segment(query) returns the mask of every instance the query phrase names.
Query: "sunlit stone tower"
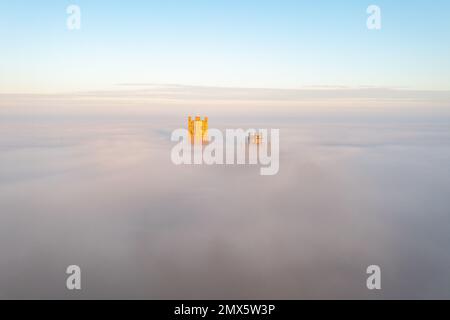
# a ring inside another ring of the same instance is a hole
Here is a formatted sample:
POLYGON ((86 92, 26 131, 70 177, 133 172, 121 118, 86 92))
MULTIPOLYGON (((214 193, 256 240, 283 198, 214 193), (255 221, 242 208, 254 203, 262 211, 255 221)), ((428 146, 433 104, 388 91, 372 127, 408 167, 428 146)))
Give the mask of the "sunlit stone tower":
POLYGON ((249 134, 247 138, 247 142, 250 144, 256 145, 260 145, 263 142, 262 135, 257 133, 249 134))
POLYGON ((192 144, 193 143, 203 143, 208 142, 208 117, 204 117, 204 121, 198 116, 195 117, 195 121, 194 119, 193 121, 191 116, 189 116, 188 119, 188 129, 192 144))

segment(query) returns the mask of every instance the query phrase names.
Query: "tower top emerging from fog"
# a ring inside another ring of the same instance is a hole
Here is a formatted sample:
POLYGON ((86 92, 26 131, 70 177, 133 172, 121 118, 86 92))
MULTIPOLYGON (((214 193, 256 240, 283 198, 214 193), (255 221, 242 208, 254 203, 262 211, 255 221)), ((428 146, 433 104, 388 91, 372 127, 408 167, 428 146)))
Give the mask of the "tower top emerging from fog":
POLYGON ((204 117, 202 121, 200 116, 196 116, 194 121, 190 115, 188 119, 188 129, 190 137, 192 142, 207 142, 208 140, 208 117, 204 117))

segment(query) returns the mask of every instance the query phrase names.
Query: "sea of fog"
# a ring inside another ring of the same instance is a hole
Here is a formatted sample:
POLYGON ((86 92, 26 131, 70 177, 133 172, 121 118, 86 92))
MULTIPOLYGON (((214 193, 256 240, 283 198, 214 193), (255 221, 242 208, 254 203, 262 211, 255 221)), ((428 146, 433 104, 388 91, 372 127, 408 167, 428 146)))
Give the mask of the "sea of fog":
POLYGON ((450 118, 377 113, 373 114, 348 111, 343 115, 328 116, 302 112, 273 116, 241 113, 237 116, 208 114, 211 128, 280 128, 280 170, 276 176, 260 176, 258 166, 175 166, 170 159, 172 130, 186 126, 187 113, 116 116, 9 116, 0 120, 0 299, 49 298, 239 299, 386 298, 450 298, 450 118), (66 266, 79 265, 82 271, 82 291, 66 290, 66 266), (381 266, 381 290, 368 291, 366 268, 373 264, 381 266))

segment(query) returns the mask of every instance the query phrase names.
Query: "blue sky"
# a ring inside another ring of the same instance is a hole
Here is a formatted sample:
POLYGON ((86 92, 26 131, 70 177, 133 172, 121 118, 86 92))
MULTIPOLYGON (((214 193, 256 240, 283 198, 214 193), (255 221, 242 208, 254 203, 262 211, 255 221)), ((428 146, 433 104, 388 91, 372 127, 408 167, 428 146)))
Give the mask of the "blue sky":
POLYGON ((0 3, 0 91, 4 93, 51 92, 63 92, 106 89, 121 83, 163 83, 210 86, 293 88, 308 86, 374 86, 434 90, 450 90, 450 3, 446 1, 343 1, 228 0, 88 1, 2 1, 0 3), (377 32, 366 29, 367 8, 371 3, 380 6, 382 15, 382 29, 377 32), (81 31, 69 31, 66 27, 66 6, 77 3, 81 9, 81 31))

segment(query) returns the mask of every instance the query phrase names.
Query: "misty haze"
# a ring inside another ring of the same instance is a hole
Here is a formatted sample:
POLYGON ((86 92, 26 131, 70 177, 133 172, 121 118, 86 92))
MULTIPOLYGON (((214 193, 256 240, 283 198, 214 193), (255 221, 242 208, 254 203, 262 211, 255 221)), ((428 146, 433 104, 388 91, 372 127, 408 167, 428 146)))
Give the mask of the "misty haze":
POLYGON ((273 112, 221 113, 214 108, 202 108, 198 113, 209 116, 211 128, 280 128, 280 172, 274 176, 260 176, 258 166, 175 166, 170 160, 170 132, 185 125, 188 113, 172 111, 176 116, 149 110, 144 113, 125 117, 101 114, 77 116, 61 113, 10 114, 0 127, 0 298, 74 298, 65 287, 65 268, 72 264, 80 265, 83 276, 83 290, 75 294, 81 298, 211 299, 388 298, 450 298, 450 254, 447 247, 450 242, 449 196, 450 186, 450 123, 446 114, 426 117, 398 112, 347 110, 339 115, 317 111, 273 112), (366 267, 373 264, 382 267, 382 291, 373 292, 366 289, 366 267))

